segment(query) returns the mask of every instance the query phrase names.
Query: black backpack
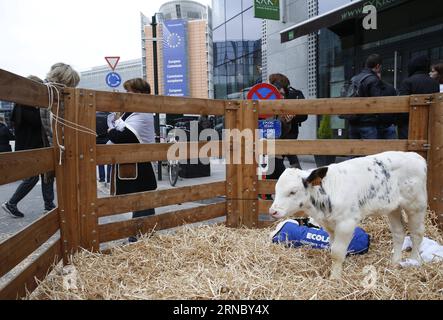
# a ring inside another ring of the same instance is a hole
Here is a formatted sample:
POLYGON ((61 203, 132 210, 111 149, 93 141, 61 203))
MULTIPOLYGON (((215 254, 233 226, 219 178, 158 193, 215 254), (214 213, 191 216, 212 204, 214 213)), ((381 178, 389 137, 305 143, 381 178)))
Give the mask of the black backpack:
POLYGON ((353 77, 348 85, 347 89, 345 91, 345 97, 351 98, 352 97, 363 97, 362 92, 361 90, 363 81, 374 75, 369 73, 361 77, 357 75, 353 77))

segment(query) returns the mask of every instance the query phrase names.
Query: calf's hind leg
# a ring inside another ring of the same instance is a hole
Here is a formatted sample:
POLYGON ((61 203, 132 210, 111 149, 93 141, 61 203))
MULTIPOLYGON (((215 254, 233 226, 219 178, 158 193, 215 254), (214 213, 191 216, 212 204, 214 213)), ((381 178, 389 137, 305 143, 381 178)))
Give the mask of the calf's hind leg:
POLYGON ((391 233, 392 233, 393 243, 393 251, 392 264, 398 264, 401 260, 402 247, 404 242, 405 232, 402 220, 402 210, 399 208, 388 215, 391 233))
POLYGON ((426 208, 415 210, 410 210, 406 211, 408 218, 408 224, 409 230, 411 234, 412 246, 411 258, 416 260, 420 262, 421 258, 419 252, 420 246, 422 242, 424 234, 425 228, 425 224, 426 208))

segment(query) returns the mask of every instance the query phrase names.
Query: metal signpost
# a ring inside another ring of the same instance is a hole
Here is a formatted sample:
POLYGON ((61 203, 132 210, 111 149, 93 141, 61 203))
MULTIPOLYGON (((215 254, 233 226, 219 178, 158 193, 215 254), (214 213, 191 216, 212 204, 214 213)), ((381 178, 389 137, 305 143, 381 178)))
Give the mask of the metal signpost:
MULTIPOLYGON (((277 100, 282 99, 282 95, 276 87, 270 84, 266 83, 262 83, 256 85, 249 90, 247 97, 248 100, 277 100)), ((280 137, 282 133, 282 128, 281 121, 275 119, 267 120, 265 119, 273 116, 265 116, 267 115, 259 117, 259 131, 260 139, 276 139, 280 137)), ((266 181, 266 174, 265 174, 268 169, 268 159, 269 159, 267 155, 263 155, 260 160, 259 168, 262 173, 262 179, 266 181)), ((266 200, 266 195, 262 195, 262 198, 266 200)))

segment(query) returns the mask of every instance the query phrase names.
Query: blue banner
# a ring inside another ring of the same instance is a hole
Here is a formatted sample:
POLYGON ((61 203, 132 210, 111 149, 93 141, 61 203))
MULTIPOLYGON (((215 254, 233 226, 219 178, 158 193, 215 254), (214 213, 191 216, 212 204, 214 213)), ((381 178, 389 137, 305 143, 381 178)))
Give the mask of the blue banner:
POLYGON ((188 70, 187 47, 187 21, 180 19, 175 20, 171 20, 163 22, 163 52, 164 74, 164 79, 165 95, 170 96, 182 97, 189 95, 188 86, 188 70))

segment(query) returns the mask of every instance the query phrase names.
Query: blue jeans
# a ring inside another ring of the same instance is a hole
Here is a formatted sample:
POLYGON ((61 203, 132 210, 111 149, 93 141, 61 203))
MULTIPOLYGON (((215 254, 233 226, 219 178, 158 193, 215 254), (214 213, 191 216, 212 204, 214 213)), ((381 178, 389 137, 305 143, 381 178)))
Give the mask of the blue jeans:
POLYGON ((374 140, 378 139, 378 134, 377 127, 375 126, 358 126, 350 125, 349 138, 359 140, 359 139, 374 140))
MULTIPOLYGON (((101 182, 105 182, 105 167, 104 165, 100 165, 98 166, 99 172, 99 181, 101 182)), ((111 165, 107 165, 106 176, 106 182, 109 183, 110 183, 110 179, 111 165)))
MULTIPOLYGON (((15 192, 9 201, 9 203, 16 206, 34 187, 39 181, 39 176, 35 176, 23 180, 17 188, 15 192)), ((44 175, 41 175, 41 181, 42 179, 41 185, 42 195, 44 200, 45 208, 50 208, 54 205, 53 200, 54 202, 54 178, 49 179, 46 183, 44 180, 44 175)))
POLYGON ((397 139, 397 134, 396 127, 393 125, 389 126, 379 126, 377 127, 378 135, 377 139, 386 140, 392 140, 397 139))
POLYGON ((397 134, 396 129, 394 125, 388 126, 354 126, 350 125, 350 131, 349 135, 350 139, 369 139, 374 140, 378 139, 385 140, 397 139, 397 134))

